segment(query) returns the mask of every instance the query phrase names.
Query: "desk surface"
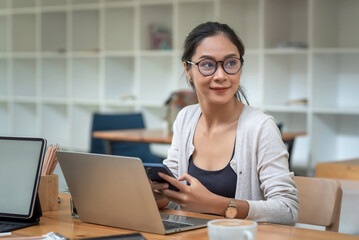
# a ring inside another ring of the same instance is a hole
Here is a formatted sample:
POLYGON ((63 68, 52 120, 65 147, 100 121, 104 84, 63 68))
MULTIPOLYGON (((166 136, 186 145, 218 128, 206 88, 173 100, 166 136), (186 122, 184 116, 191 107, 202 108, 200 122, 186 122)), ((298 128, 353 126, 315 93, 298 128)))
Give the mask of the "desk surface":
MULTIPOLYGON (((77 219, 73 219, 70 214, 69 199, 70 198, 68 194, 60 194, 62 202, 59 206, 59 211, 54 211, 44 212, 39 225, 17 230, 13 232, 13 237, 36 236, 44 235, 49 232, 57 232, 69 238, 74 239, 93 237, 134 233, 133 231, 128 230, 84 223, 77 219)), ((270 239, 279 240, 335 240, 359 240, 359 236, 328 232, 288 226, 272 224, 259 224, 258 227, 257 240, 266 240, 270 239)), ((147 240, 159 240, 170 239, 181 240, 190 239, 201 240, 208 239, 207 228, 202 228, 204 229, 193 230, 185 232, 167 235, 159 235, 147 233, 141 233, 147 240)), ((167 210, 164 212, 176 213, 176 214, 201 217, 209 219, 218 218, 214 216, 183 212, 171 210, 167 210)))
MULTIPOLYGON (((129 141, 138 142, 157 143, 170 144, 172 140, 172 135, 168 133, 168 131, 161 129, 132 129, 130 130, 122 130, 100 131, 96 131, 92 134, 94 138, 100 138, 112 141, 129 141)), ((285 141, 289 140, 293 140, 297 136, 307 135, 305 132, 294 132, 292 133, 283 133, 281 138, 285 141)))
POLYGON ((329 178, 334 178, 352 180, 359 180, 359 158, 357 159, 353 159, 341 161, 325 162, 321 162, 316 164, 316 176, 318 177, 329 178))

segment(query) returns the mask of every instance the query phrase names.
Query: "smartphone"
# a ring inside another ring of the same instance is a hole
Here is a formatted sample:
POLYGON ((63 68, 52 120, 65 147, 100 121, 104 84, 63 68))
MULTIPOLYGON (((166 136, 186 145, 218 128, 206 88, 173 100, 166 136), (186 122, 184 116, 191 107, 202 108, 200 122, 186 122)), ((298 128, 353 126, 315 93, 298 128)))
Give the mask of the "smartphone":
POLYGON ((143 163, 145 170, 149 179, 154 182, 164 183, 168 183, 169 185, 169 189, 176 191, 179 191, 179 189, 168 182, 159 176, 158 173, 159 172, 166 174, 172 177, 176 178, 169 169, 166 165, 159 163, 143 163))

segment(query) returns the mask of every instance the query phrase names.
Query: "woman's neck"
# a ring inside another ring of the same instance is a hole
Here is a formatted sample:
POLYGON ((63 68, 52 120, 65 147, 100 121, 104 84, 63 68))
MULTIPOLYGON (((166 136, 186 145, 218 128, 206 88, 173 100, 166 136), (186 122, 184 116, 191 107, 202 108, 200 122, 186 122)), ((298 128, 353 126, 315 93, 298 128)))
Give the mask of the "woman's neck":
POLYGON ((236 98, 233 98, 233 101, 231 101, 224 105, 217 105, 202 103, 200 103, 202 114, 201 118, 202 118, 203 123, 208 130, 209 130, 218 126, 225 125, 231 126, 233 123, 237 123, 240 115, 245 105, 236 98))

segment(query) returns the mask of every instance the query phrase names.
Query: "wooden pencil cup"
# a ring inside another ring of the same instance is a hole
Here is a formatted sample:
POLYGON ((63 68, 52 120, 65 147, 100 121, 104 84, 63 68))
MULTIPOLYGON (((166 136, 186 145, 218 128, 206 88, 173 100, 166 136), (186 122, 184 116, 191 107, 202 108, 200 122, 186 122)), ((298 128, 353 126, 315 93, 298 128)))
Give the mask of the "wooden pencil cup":
POLYGON ((42 211, 48 211, 57 210, 58 208, 58 175, 46 175, 40 177, 40 182, 38 192, 42 211))

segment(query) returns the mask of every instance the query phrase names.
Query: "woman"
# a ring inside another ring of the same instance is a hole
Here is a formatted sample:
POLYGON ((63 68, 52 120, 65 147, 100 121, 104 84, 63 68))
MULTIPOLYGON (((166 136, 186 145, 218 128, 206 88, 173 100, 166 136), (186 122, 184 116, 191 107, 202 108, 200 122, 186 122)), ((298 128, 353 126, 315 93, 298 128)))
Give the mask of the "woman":
POLYGON ((188 106, 179 113, 173 126, 174 135, 171 147, 168 153, 168 157, 164 162, 178 179, 162 174, 160 176, 178 188, 179 192, 168 190, 168 184, 152 183, 153 188, 158 207, 163 208, 167 206, 172 202, 178 204, 182 210, 222 215, 229 218, 251 219, 260 222, 268 222, 292 225, 296 223, 298 212, 298 195, 293 178, 294 174, 288 171, 288 153, 281 139, 280 133, 272 117, 243 103, 241 99, 246 98, 240 86, 240 80, 244 58, 244 47, 241 41, 231 28, 227 25, 214 22, 207 22, 196 27, 188 36, 184 45, 184 52, 182 58, 187 79, 195 90, 198 98, 199 104, 188 106))

